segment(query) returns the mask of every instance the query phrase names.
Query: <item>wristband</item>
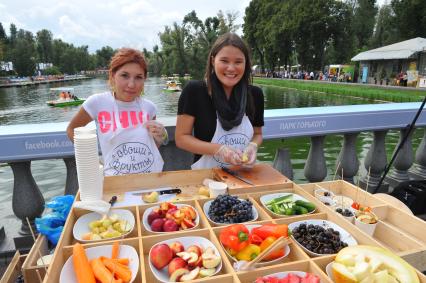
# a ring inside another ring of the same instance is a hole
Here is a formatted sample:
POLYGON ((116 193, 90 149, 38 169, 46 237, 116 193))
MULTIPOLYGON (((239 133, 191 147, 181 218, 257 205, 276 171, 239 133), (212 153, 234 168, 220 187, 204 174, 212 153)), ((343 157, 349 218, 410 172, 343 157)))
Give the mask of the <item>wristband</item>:
POLYGON ((258 146, 255 142, 251 142, 248 144, 251 144, 257 148, 258 148, 258 146))

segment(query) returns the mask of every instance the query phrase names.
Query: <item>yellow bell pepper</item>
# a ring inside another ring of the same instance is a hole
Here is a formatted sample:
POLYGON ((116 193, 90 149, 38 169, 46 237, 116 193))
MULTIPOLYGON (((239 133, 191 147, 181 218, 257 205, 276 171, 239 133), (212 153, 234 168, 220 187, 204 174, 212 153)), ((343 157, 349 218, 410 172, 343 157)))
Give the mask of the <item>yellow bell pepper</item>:
POLYGON ((236 258, 239 260, 251 261, 252 260, 258 256, 261 251, 260 247, 256 245, 252 244, 249 244, 248 246, 241 250, 236 254, 236 258))

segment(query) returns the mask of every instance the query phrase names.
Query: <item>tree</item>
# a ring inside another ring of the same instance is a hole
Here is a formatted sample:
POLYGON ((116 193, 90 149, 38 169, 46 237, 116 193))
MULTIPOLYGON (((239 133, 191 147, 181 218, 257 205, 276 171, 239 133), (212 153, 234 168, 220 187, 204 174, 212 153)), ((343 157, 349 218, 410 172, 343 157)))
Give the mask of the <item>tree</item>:
POLYGON ((370 48, 376 48, 394 43, 398 41, 398 34, 397 27, 394 16, 392 8, 390 5, 383 5, 380 9, 378 15, 375 30, 371 41, 370 48))
POLYGON ((15 43, 17 36, 17 29, 15 25, 16 24, 11 23, 10 26, 10 31, 9 44, 12 49, 15 45, 15 43))
POLYGON ((392 0, 391 5, 395 14, 395 22, 397 26, 398 32, 398 41, 405 40, 417 37, 426 37, 426 6, 424 0, 392 0))
POLYGON ((34 75, 36 67, 35 62, 36 53, 35 42, 33 35, 31 32, 20 29, 16 36, 15 47, 12 51, 12 60, 14 67, 15 71, 21 76, 30 76, 34 75))
POLYGON ((45 63, 51 63, 52 59, 53 45, 52 46, 53 37, 52 33, 48 30, 44 29, 42 30, 37 32, 36 37, 36 41, 38 56, 39 61, 45 63))
POLYGON ((97 64, 98 67, 104 68, 108 68, 109 63, 112 57, 116 51, 111 47, 110 46, 106 46, 104 47, 103 47, 99 50, 96 51, 97 59, 98 59, 97 64))
POLYGON ((0 23, 0 41, 1 41, 5 43, 7 39, 7 37, 3 26, 1 22, 0 23))
POLYGON ((375 22, 375 18, 378 12, 378 8, 376 4, 376 0, 358 0, 355 7, 353 23, 353 32, 355 35, 357 42, 357 47, 360 49, 367 47, 368 43, 372 36, 374 28, 375 22))

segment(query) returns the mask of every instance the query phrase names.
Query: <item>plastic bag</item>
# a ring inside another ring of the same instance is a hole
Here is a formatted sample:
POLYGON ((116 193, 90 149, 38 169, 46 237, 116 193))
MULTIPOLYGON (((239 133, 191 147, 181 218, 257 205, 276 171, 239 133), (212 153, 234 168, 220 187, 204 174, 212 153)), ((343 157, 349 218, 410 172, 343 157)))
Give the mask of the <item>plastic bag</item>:
POLYGON ((55 246, 59 240, 61 234, 69 212, 71 210, 72 204, 74 200, 74 196, 70 195, 63 196, 58 196, 53 198, 50 202, 46 203, 46 208, 50 208, 52 211, 40 218, 36 218, 35 221, 36 228, 38 232, 46 236, 49 241, 55 246))

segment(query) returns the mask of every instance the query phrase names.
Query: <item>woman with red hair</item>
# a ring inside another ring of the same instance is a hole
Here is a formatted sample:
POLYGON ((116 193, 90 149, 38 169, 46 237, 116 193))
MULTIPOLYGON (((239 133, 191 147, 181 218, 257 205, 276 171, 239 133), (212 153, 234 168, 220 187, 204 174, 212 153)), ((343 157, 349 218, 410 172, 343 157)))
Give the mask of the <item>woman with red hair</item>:
POLYGON ((168 140, 167 132, 163 125, 155 121, 157 110, 156 106, 150 101, 141 96, 144 89, 144 83, 147 77, 147 64, 142 52, 129 48, 121 48, 111 59, 109 71, 109 83, 111 87, 111 91, 92 95, 85 101, 79 111, 72 119, 67 129, 68 137, 73 141, 75 128, 84 126, 93 120, 96 124, 99 142, 103 157, 105 171, 105 175, 118 175, 138 173, 161 172, 164 163, 158 149, 161 144, 165 144, 168 140))

